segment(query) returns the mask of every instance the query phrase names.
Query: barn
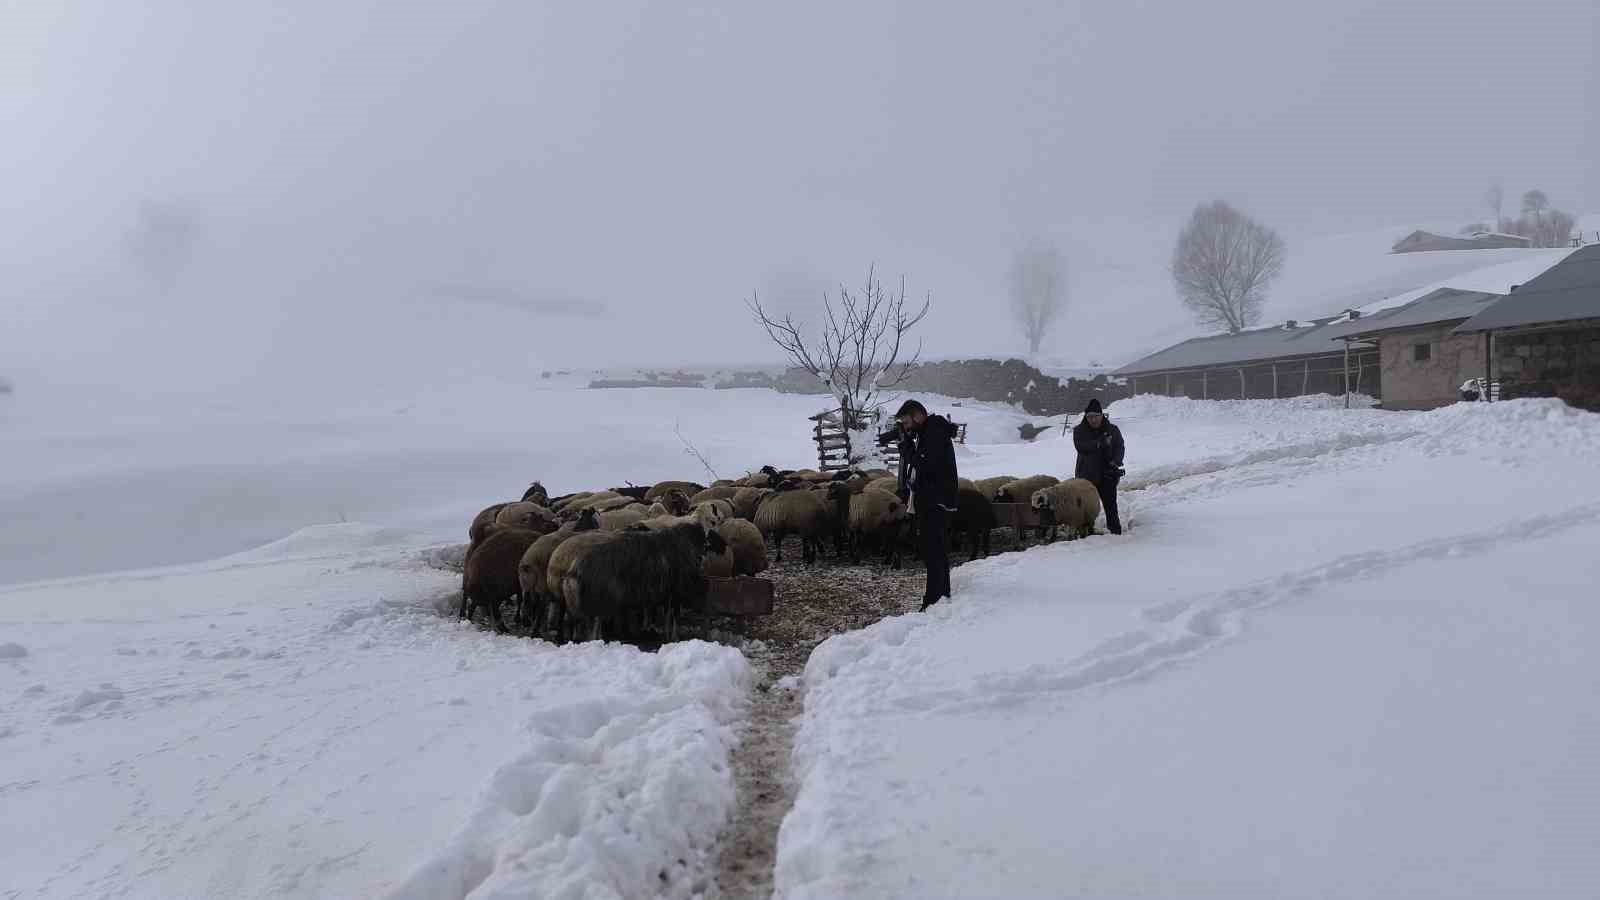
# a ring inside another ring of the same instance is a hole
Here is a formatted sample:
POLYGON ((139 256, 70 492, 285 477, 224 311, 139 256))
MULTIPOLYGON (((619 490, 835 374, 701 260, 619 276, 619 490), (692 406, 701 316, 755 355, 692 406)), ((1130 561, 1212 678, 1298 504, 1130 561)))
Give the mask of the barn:
POLYGON ((1120 367, 1112 375, 1126 379, 1133 393, 1150 393, 1199 399, 1280 398, 1319 393, 1342 394, 1347 390, 1377 396, 1380 391, 1380 369, 1377 345, 1358 341, 1336 342, 1336 328, 1360 314, 1349 310, 1338 316, 1303 321, 1291 320, 1279 325, 1187 340, 1120 367))
POLYGON ((1572 406, 1600 412, 1600 243, 1583 247, 1453 329, 1451 334, 1485 342, 1491 361, 1489 376, 1498 381, 1500 398, 1537 397, 1560 397, 1572 406))
POLYGON ((1467 379, 1484 376, 1487 347, 1482 335, 1456 334, 1453 329, 1500 300, 1503 295, 1442 287, 1410 302, 1330 326, 1328 337, 1357 346, 1376 345, 1384 408, 1422 410, 1447 405, 1460 399, 1460 387, 1467 379))

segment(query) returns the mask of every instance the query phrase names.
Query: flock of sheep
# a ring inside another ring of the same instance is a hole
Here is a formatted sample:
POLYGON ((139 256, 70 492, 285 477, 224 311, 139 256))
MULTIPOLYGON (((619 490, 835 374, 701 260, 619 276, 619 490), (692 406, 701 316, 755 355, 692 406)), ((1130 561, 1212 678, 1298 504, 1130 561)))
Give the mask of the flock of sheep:
MULTIPOLYGON (((708 487, 684 480, 552 496, 536 481, 519 501, 493 504, 473 519, 464 564, 460 617, 466 618, 482 607, 503 633, 502 604, 514 599, 516 621, 536 635, 566 640, 654 629, 675 640, 684 611, 705 609, 709 579, 754 575, 768 568, 768 538, 772 540, 774 559, 781 561, 785 537, 799 536, 803 561, 815 562, 831 540, 835 555, 859 563, 864 549, 880 552, 885 562, 897 568, 914 524, 896 491, 897 478, 884 469, 827 474, 811 470, 780 470, 767 466, 740 479, 717 481, 708 487)), ((1019 479, 1008 476, 960 482, 958 510, 950 517, 951 540, 967 540, 972 558, 989 552, 990 532, 1000 525, 994 503, 1027 503, 1039 516, 1039 536, 1054 540, 1058 527, 1066 526, 1069 539, 1091 534, 1101 505, 1091 482, 1042 475, 1019 479)))

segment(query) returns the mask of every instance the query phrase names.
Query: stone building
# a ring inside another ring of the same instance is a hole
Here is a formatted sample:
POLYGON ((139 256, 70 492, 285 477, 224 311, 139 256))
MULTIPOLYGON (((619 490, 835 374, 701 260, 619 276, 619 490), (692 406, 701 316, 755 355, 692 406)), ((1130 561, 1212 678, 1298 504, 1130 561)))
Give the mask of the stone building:
POLYGON ((1454 334, 1453 329, 1501 299, 1502 295, 1442 288, 1401 306, 1381 310, 1333 327, 1331 339, 1377 344, 1382 388, 1382 404, 1385 409, 1422 410, 1447 405, 1460 400, 1460 387, 1467 379, 1485 375, 1486 341, 1482 335, 1454 334))
POLYGON ((1452 330, 1452 334, 1488 341, 1491 351, 1490 377, 1499 380, 1501 399, 1554 395, 1573 406, 1600 412, 1600 243, 1580 248, 1552 267, 1452 330))

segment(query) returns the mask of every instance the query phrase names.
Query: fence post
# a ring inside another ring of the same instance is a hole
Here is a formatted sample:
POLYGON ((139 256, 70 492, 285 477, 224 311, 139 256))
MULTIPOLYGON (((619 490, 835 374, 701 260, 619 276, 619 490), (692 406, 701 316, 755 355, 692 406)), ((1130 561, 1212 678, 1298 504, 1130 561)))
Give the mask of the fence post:
POLYGON ((1272 364, 1273 399, 1279 399, 1279 391, 1278 374, 1275 360, 1272 364))
POLYGON ((1245 369, 1241 366, 1239 370, 1240 383, 1241 387, 1241 399, 1248 399, 1246 384, 1245 369))
POLYGON ((1344 340, 1344 361, 1343 370, 1345 401, 1344 405, 1347 410, 1351 405, 1351 387, 1349 370, 1350 362, 1350 344, 1349 340, 1344 340))

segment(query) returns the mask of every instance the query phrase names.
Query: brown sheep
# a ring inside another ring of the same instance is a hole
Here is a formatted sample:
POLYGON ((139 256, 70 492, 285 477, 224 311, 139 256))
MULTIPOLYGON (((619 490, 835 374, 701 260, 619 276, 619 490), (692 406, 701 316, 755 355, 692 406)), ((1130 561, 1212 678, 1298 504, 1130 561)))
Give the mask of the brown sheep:
POLYGON ((787 534, 796 532, 802 539, 802 559, 807 562, 814 561, 820 540, 829 532, 831 521, 827 504, 820 494, 807 490, 778 491, 766 497, 756 510, 754 524, 765 535, 771 535, 775 543, 775 561, 782 561, 782 542, 787 534))
POLYGON ((496 528, 512 526, 548 533, 555 530, 560 524, 555 515, 543 507, 535 503, 524 501, 508 503, 496 516, 495 524, 496 528))
POLYGON ((655 484, 645 493, 644 500, 655 500, 671 490, 677 490, 682 492, 686 498, 705 490, 705 486, 694 482, 686 481, 663 481, 655 484))
POLYGON ((1037 491, 1031 497, 1030 506, 1038 512, 1041 530, 1049 529, 1047 541, 1055 541, 1058 525, 1068 528, 1068 541, 1094 534, 1094 524, 1101 511, 1101 503, 1095 484, 1085 479, 1075 478, 1037 491))
POLYGON ((901 566, 900 532, 907 515, 905 504, 894 494, 874 489, 870 489, 853 498, 849 506, 849 519, 852 560, 859 565, 862 545, 869 541, 878 541, 884 549, 884 561, 894 569, 901 566))
POLYGON ((892 495, 896 493, 899 486, 897 476, 888 476, 871 479, 865 487, 868 490, 877 490, 888 493, 892 495))
POLYGON ((553 498, 550 503, 550 509, 557 512, 564 511, 568 506, 586 499, 596 493, 592 491, 580 491, 574 493, 553 498))
POLYGON ((528 548, 542 535, 535 531, 513 527, 503 527, 490 534, 466 558, 463 573, 463 593, 459 617, 467 620, 478 608, 487 608, 496 629, 503 634, 506 630, 500 611, 501 603, 521 593, 518 581, 518 564, 528 548))
POLYGON ((1015 476, 1004 475, 973 480, 973 484, 983 495, 987 499, 993 499, 1001 488, 1014 481, 1020 480, 1015 476))
POLYGON ((468 531, 470 545, 477 545, 495 526, 495 519, 499 512, 506 507, 508 503, 498 503, 485 508, 476 515, 468 531))
POLYGON ((532 625, 535 634, 539 634, 550 603, 557 599, 546 582, 549 560, 557 547, 575 534, 598 530, 600 518, 592 511, 586 511, 574 522, 564 525, 556 531, 539 537, 524 553, 518 564, 519 598, 518 619, 520 623, 532 625))
POLYGON ((1033 494, 1040 489, 1058 484, 1060 479, 1047 475, 1037 475, 1020 479, 1008 483, 996 491, 994 498, 995 502, 1028 503, 1033 494))
POLYGON ((760 505, 761 499, 771 492, 770 488, 760 487, 741 487, 731 499, 735 517, 749 521, 753 521, 757 507, 760 505))
POLYGON ((610 532, 595 530, 575 534, 555 547, 550 556, 545 575, 545 591, 556 601, 551 611, 555 618, 551 624, 559 641, 564 638, 579 623, 566 617, 567 606, 563 586, 567 577, 582 558, 596 546, 617 538, 627 532, 610 532))
POLYGON ((689 514, 694 505, 685 491, 674 488, 666 491, 654 498, 654 502, 662 505, 669 515, 681 516, 689 514))
POLYGON ((650 508, 642 504, 633 504, 625 507, 598 512, 599 528, 608 531, 621 531, 639 523, 650 517, 650 508))
POLYGON ((692 506, 710 500, 731 500, 740 488, 732 486, 714 486, 690 496, 689 501, 692 506))
POLYGON ((759 529, 752 523, 743 519, 729 519, 717 528, 718 532, 728 544, 733 558, 733 569, 735 575, 755 575, 769 568, 766 543, 759 529))

